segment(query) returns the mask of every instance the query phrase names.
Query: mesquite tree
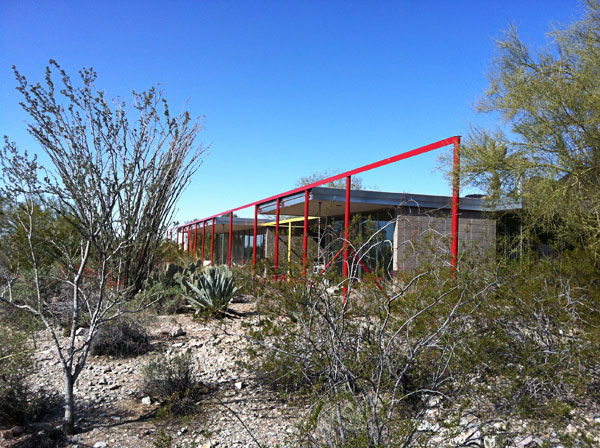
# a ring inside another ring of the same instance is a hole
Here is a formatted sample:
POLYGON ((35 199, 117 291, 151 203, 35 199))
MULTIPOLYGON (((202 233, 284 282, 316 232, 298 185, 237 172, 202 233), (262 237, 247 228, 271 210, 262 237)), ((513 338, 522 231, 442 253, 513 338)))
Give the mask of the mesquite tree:
POLYGON ((104 323, 121 315, 143 309, 153 299, 138 300, 145 278, 155 263, 155 257, 179 196, 201 163, 203 148, 194 142, 202 127, 199 121, 191 119, 188 111, 173 117, 160 92, 153 88, 143 93, 133 92, 133 100, 128 104, 120 100, 108 101, 103 92, 95 87, 96 75, 94 69, 82 69, 77 87, 55 61, 50 61, 44 84, 29 84, 24 76, 14 69, 19 89, 25 99, 21 104, 30 117, 29 130, 51 163, 44 167, 33 157, 21 152, 6 138, 2 155, 3 183, 0 193, 17 210, 12 226, 24 235, 30 262, 34 293, 26 297, 13 293, 10 280, 5 282, 1 300, 15 307, 28 311, 42 322, 51 335, 63 368, 65 405, 64 430, 73 433, 75 412, 73 387, 86 362, 92 340, 104 323), (39 232, 38 207, 49 209, 72 227, 76 241, 62 241, 57 235, 39 232), (56 287, 51 292, 48 284, 59 281, 58 294, 68 295, 68 337, 65 341, 56 328, 56 287), (41 264, 42 252, 51 247, 54 255, 54 266, 41 264))
POLYGON ((477 104, 478 111, 495 115, 502 120, 500 126, 494 130, 475 127, 461 148, 461 176, 463 181, 483 187, 493 197, 500 199, 508 197, 523 199, 523 213, 525 228, 538 235, 543 232, 551 236, 560 247, 582 247, 596 256, 596 263, 600 265, 600 92, 600 1, 587 0, 585 15, 568 27, 556 28, 549 36, 549 45, 541 51, 531 51, 520 38, 515 28, 510 28, 498 43, 498 55, 493 61, 488 75, 489 87, 477 104))

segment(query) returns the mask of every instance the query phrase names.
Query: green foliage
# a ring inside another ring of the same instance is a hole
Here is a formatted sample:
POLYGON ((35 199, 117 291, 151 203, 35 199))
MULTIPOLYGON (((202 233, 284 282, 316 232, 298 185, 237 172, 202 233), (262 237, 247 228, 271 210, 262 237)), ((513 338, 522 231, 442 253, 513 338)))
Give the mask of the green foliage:
POLYGON ((233 296, 238 289, 234 273, 228 269, 225 265, 215 267, 211 266, 199 272, 189 270, 176 274, 176 278, 184 291, 189 302, 197 314, 205 312, 214 313, 222 313, 226 311, 233 296))
POLYGON ((600 5, 597 0, 588 0, 584 17, 569 27, 559 28, 549 34, 551 40, 547 48, 534 54, 521 40, 513 26, 498 43, 499 52, 488 75, 490 85, 484 97, 477 105, 480 112, 498 114, 509 129, 487 130, 475 127, 461 149, 461 175, 463 181, 483 187, 495 199, 510 198, 523 199, 525 227, 550 234, 560 247, 584 247, 596 254, 596 264, 600 253, 600 222, 597 211, 600 207, 600 73, 597 68, 600 64, 600 5))
POLYGON ((172 448, 173 446, 173 439, 171 435, 169 435, 165 432, 163 428, 161 428, 157 437, 153 443, 154 447, 157 448, 172 448))
POLYGON ((474 316, 477 326, 461 347, 459 358, 463 367, 477 375, 479 387, 477 392, 486 396, 505 412, 516 411, 525 416, 566 422, 569 407, 588 400, 599 401, 600 347, 600 286, 592 254, 580 250, 573 252, 565 252, 555 259, 545 259, 502 266, 499 274, 503 280, 488 298, 484 307, 479 308, 474 316))
POLYGON ((141 388, 142 393, 157 399, 161 402, 161 407, 158 413, 159 417, 174 417, 192 414, 197 408, 201 396, 207 392, 207 388, 198 380, 191 353, 187 351, 186 353, 168 358, 161 356, 155 358, 142 368, 143 382, 141 388))
POLYGON ((136 356, 148 352, 151 346, 150 338, 146 330, 140 322, 124 318, 119 318, 106 323, 101 326, 91 344, 90 353, 93 355, 101 355, 119 357, 123 358, 136 356))
MULTIPOLYGON (((313 183, 333 176, 338 173, 333 173, 329 171, 322 171, 320 172, 316 172, 310 175, 299 178, 296 182, 295 186, 298 187, 308 185, 313 183)), ((357 190, 363 190, 367 188, 363 183, 362 177, 356 176, 352 176, 351 181, 351 188, 357 190)), ((333 181, 323 185, 323 187, 334 188, 346 188, 346 179, 344 178, 339 180, 333 181)))
POLYGON ((16 425, 25 425, 50 416, 61 406, 62 402, 60 398, 42 389, 34 390, 30 387, 28 381, 33 365, 31 354, 33 350, 27 340, 26 334, 11 328, 0 326, 0 363, 0 427, 8 427, 16 425))

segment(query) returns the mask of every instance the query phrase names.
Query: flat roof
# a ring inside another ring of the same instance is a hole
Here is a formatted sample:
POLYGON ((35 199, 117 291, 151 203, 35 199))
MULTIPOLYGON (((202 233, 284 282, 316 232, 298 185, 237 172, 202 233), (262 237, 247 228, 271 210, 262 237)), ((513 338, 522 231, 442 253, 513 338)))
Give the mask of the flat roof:
MULTIPOLYGON (((362 190, 351 190, 350 199, 350 213, 366 213, 387 208, 405 207, 431 209, 452 209, 452 196, 442 196, 362 190)), ((346 189, 322 187, 314 187, 310 190, 308 210, 309 215, 325 217, 344 215, 346 189)), ((471 211, 493 211, 521 209, 521 202, 492 204, 486 198, 460 197, 459 202, 460 210, 471 211)), ((304 191, 284 198, 280 200, 280 215, 304 216, 304 191)), ((276 214, 276 200, 262 204, 259 208, 259 214, 276 214)))

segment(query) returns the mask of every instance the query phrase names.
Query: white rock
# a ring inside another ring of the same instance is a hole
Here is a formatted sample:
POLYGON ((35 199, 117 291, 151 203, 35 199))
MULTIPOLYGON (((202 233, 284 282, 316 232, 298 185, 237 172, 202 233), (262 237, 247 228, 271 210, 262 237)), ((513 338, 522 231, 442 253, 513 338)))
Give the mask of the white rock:
POLYGON ((96 442, 93 446, 93 448, 102 448, 107 447, 107 443, 105 442, 96 442))
POLYGON ((142 403, 146 405, 151 405, 152 403, 151 398, 148 396, 142 398, 142 403))
POLYGON ((234 385, 236 389, 240 390, 244 387, 244 383, 240 381, 241 382, 235 382, 234 385))

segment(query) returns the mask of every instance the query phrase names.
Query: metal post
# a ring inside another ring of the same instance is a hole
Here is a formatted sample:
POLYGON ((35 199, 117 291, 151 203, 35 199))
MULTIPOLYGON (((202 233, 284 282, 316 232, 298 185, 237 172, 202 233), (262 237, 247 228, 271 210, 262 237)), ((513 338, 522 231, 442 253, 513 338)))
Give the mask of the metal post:
POLYGON ((197 253, 197 233, 198 223, 195 224, 194 239, 194 255, 198 254, 197 253))
POLYGON ((201 251, 202 263, 204 267, 204 258, 205 240, 205 235, 206 225, 206 221, 203 221, 203 225, 202 242, 202 247, 201 251))
POLYGON ((190 253, 191 243, 191 227, 189 224, 187 227, 187 240, 186 244, 187 248, 187 252, 188 254, 190 253))
MULTIPOLYGON (((343 271, 344 279, 348 278, 349 269, 348 252, 348 241, 349 235, 348 229, 349 225, 350 203, 351 176, 346 176, 346 187, 345 210, 345 226, 344 247, 345 245, 343 271)), ((347 302, 346 301, 348 288, 345 282, 343 290, 343 303, 347 302)))
POLYGON ((458 235, 459 225, 458 221, 459 205, 459 194, 460 172, 460 163, 459 159, 460 143, 460 136, 456 136, 454 140, 453 176, 453 189, 452 212, 452 224, 451 247, 451 252, 452 256, 451 263, 451 267, 452 271, 455 271, 457 262, 458 248, 458 235))
POLYGON ((184 247, 185 233, 184 235, 185 229, 185 227, 181 227, 181 251, 183 252, 185 250, 184 247))
POLYGON ((228 267, 231 267, 232 249, 232 238, 233 218, 233 213, 234 212, 230 213, 230 226, 229 233, 228 252, 228 267))
POLYGON ((255 205, 254 224, 254 230, 253 251, 253 265, 255 268, 256 264, 256 260, 257 240, 257 221, 258 209, 258 205, 255 205))
POLYGON ((308 188, 305 192, 304 216, 303 245, 303 277, 306 277, 306 273, 307 251, 307 238, 308 216, 309 196, 309 192, 308 188))
POLYGON ((277 280, 278 260, 279 233, 279 229, 280 207, 280 198, 276 198, 276 222, 275 226, 276 228, 275 243, 274 266, 274 279, 277 280))
POLYGON ((212 223, 211 242, 211 257, 210 262, 212 266, 213 263, 214 245, 215 227, 215 218, 212 218, 212 223))
POLYGON ((292 224, 291 219, 288 223, 288 252, 287 256, 288 266, 287 275, 289 280, 290 275, 291 255, 292 235, 292 224))

